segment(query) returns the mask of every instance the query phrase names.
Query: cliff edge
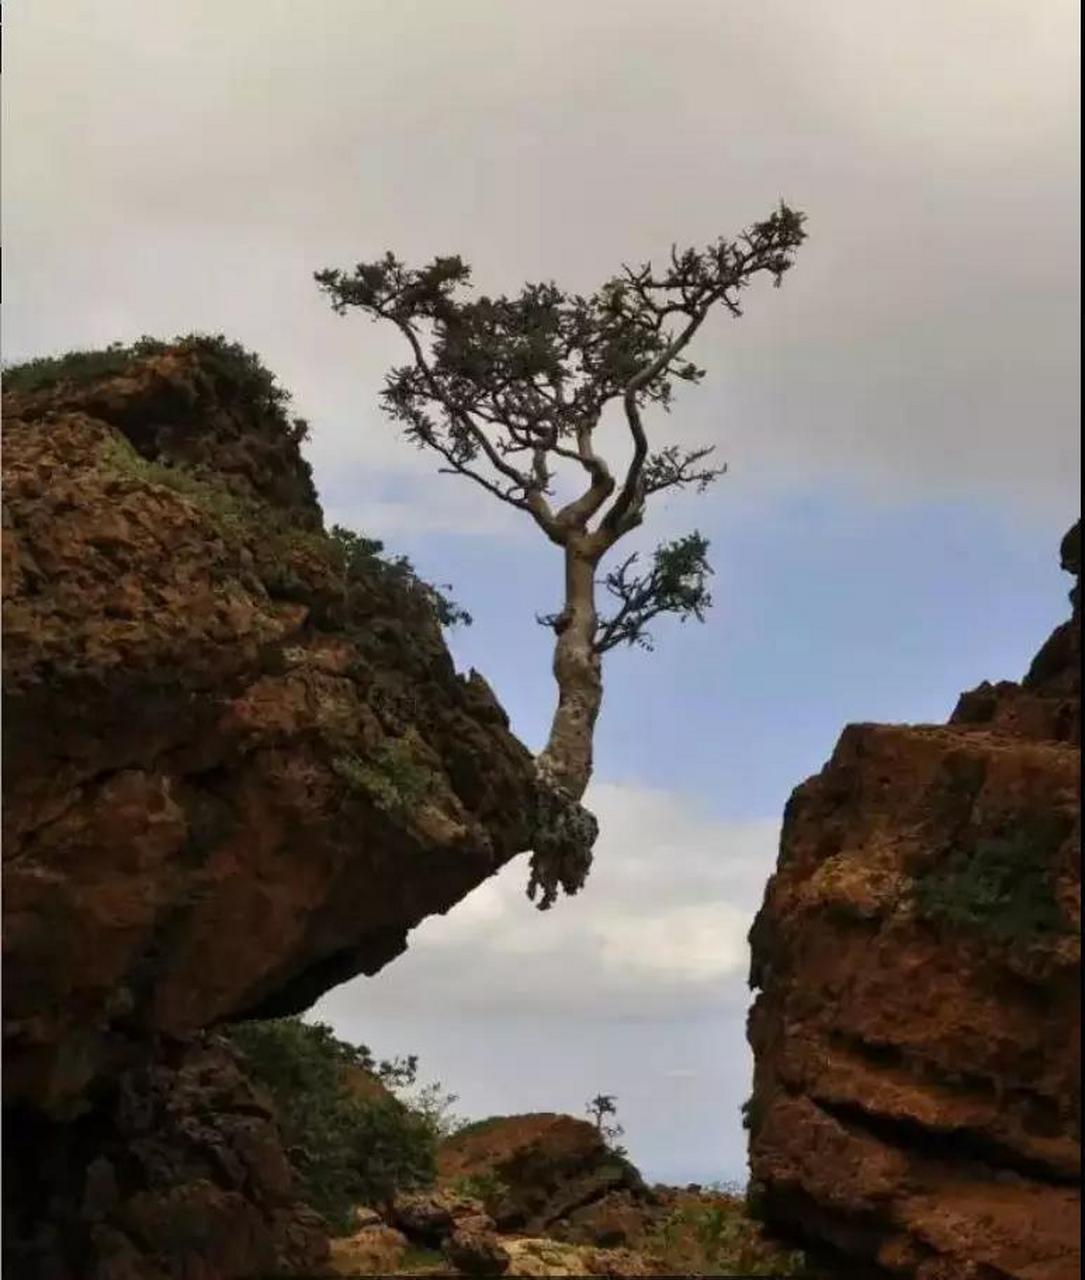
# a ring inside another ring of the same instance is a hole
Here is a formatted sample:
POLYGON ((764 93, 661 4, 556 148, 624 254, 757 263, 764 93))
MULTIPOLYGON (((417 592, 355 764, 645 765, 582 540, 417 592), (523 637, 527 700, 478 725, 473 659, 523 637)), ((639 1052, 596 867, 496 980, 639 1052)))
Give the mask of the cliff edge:
POLYGON ((336 982, 375 972, 404 949, 409 931, 426 916, 448 909, 529 843, 536 802, 533 763, 481 676, 458 677, 441 635, 434 594, 400 563, 381 560, 364 540, 327 536, 286 396, 252 356, 221 339, 192 338, 35 362, 5 374, 3 563, 4 967, 7 1236, 19 1275, 164 1275, 168 1219, 183 1218, 208 1275, 266 1274, 272 1262, 312 1264, 312 1223, 299 1225, 269 1106, 252 1093, 213 1027, 239 1018, 300 1012, 336 982))

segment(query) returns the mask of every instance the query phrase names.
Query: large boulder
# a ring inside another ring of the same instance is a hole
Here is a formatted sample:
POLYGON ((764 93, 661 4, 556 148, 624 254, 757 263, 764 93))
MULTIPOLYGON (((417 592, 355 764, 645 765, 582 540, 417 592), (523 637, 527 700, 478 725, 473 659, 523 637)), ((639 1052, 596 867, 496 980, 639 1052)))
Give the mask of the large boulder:
MULTIPOLYGON (((305 425, 287 417, 283 395, 250 356, 220 341, 197 339, 40 364, 6 374, 3 411, 4 1104, 53 1151, 75 1132, 94 1136, 71 1146, 61 1186, 42 1186, 37 1212, 72 1224, 97 1149, 120 1123, 115 1096, 131 1072, 152 1073, 216 1023, 299 1012, 337 982, 376 972, 404 949, 409 931, 428 915, 446 911, 530 842, 538 803, 534 765, 481 676, 457 676, 427 590, 404 569, 327 536, 299 444, 305 425)), ((213 1274, 242 1275, 249 1263, 231 1253, 213 1274)), ((77 1232, 59 1251, 77 1257, 87 1240, 77 1232)), ((232 1223, 233 1200, 217 1205, 217 1221, 232 1223)), ((9 1182, 19 1180, 23 1157, 13 1151, 9 1182)), ((236 1188, 207 1176, 227 1198, 236 1188)))
MULTIPOLYGON (((786 811, 779 860, 751 934, 753 987, 760 988, 748 1021, 756 1075, 748 1111, 751 1175, 761 1214, 779 1232, 858 1262, 929 1280, 952 1275, 1067 1280, 1079 1274, 1080 1076, 1080 613, 1075 589, 1073 617, 1047 642, 1022 685, 985 685, 965 696, 948 727, 849 726, 824 770, 794 791, 786 811)), ((1063 542, 1064 567, 1079 568, 1079 529, 1063 542)))
POLYGON ((618 1192, 648 1202, 652 1197, 635 1168, 621 1155, 611 1150, 593 1124, 562 1114, 536 1113, 492 1118, 469 1126, 445 1141, 438 1150, 438 1173, 442 1184, 490 1189, 486 1205, 500 1228, 537 1235, 561 1235, 572 1217, 618 1192))

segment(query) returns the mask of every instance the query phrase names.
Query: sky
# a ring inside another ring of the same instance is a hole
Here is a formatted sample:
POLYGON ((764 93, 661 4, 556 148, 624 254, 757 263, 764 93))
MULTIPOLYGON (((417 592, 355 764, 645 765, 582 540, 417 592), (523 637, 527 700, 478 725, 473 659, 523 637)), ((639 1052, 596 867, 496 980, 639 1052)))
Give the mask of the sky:
POLYGON ((674 496, 651 515, 637 548, 697 527, 710 539, 715 605, 704 625, 659 624, 656 651, 609 654, 590 805, 602 823, 595 868, 583 894, 540 914, 526 900, 521 858, 443 917, 426 921, 387 971, 331 991, 312 1013, 383 1054, 418 1052, 424 1075, 458 1094, 461 1115, 582 1109, 594 1093, 615 1093, 629 1153, 649 1177, 672 1181, 745 1179, 739 1108, 749 1089, 745 934, 775 858, 780 816, 790 789, 821 767, 848 721, 944 721, 960 691, 986 678, 1015 678, 1068 607, 1057 542, 1079 511, 1079 25, 1069 0, 818 0, 547 0, 308 0, 8 0, 4 103, 5 360, 151 335, 218 331, 260 353, 313 425, 308 452, 327 517, 383 539, 472 612, 475 625, 448 635, 457 664, 484 672, 529 747, 544 742, 553 700, 547 640, 534 615, 557 608, 561 564, 531 524, 399 440, 376 403, 384 372, 403 357, 394 333, 331 312, 311 273, 395 252, 410 263, 459 252, 483 291, 513 292, 530 279, 590 292, 621 266, 736 233, 783 199, 807 213, 809 238, 781 290, 751 289, 743 318, 706 324, 691 354, 709 375, 648 428, 657 440, 716 444, 730 471, 705 497, 674 496))

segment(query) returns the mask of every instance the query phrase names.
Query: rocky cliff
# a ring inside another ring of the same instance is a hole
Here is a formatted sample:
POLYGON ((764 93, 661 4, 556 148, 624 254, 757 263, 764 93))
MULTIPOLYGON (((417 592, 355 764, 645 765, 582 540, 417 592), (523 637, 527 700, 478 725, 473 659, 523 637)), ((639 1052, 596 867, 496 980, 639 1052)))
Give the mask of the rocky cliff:
MULTIPOLYGON (((1047 640, 1022 683, 984 684, 964 696, 944 727, 849 726, 822 772, 796 789, 787 807, 778 865, 751 933, 753 987, 760 988, 748 1024, 756 1065, 748 1116, 752 1184, 765 1220, 795 1239, 832 1249, 839 1258, 926 1280, 968 1276, 989 1280, 1069 1280, 1079 1274, 1080 1076, 1080 598, 1075 585, 1072 617, 1047 640)), ((1079 524, 1062 543, 1062 566, 1077 577, 1081 566, 1079 524)))
POLYGON ((423 917, 444 911, 529 844, 536 799, 533 764, 481 676, 458 677, 443 641, 431 593, 402 566, 380 561, 366 544, 328 537, 299 445, 306 426, 288 415, 285 396, 251 356, 219 339, 190 339, 32 364, 4 379, 4 1074, 8 1200, 5 1236, 19 1275, 122 1276, 181 1274, 188 1254, 207 1264, 184 1275, 239 1276, 314 1261, 313 1226, 295 1203, 267 1105, 239 1075, 226 1045, 207 1030, 240 1017, 301 1011, 330 986, 387 964, 423 917), (166 1247, 172 1231, 190 1243, 166 1247))

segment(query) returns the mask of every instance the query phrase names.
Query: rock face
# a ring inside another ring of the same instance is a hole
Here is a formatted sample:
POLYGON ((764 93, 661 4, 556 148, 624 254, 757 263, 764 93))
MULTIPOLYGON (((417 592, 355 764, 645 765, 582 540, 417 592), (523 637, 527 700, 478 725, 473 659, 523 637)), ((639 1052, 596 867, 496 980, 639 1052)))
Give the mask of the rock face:
POLYGON ((517 1116, 497 1117, 472 1126, 444 1141, 438 1151, 438 1178, 444 1185, 490 1188, 486 1206, 501 1230, 607 1243, 619 1241, 595 1241, 590 1226, 616 1200, 650 1201, 652 1195, 631 1163, 610 1150, 594 1125, 562 1114, 536 1113, 517 1116))
MULTIPOLYGON (((1075 586, 1072 618, 1049 638, 1021 684, 983 685, 962 697, 948 727, 849 726, 823 771, 796 789, 787 807, 778 865, 751 933, 753 987, 760 988, 748 1022, 756 1076, 748 1111, 752 1184, 767 1223, 795 1238, 897 1274, 930 1280, 969 1275, 989 1280, 1067 1280, 1078 1275, 1080 1140, 1080 601, 1075 586)), ((1080 525, 1063 540, 1062 565, 1077 576, 1080 564, 1080 525)))
POLYGON ((157 1280, 171 1275, 246 1276, 285 1274, 320 1275, 328 1252, 325 1223, 298 1201, 270 1099, 246 1080, 228 1044, 210 1035, 162 1047, 156 1055, 121 1072, 105 1096, 73 1122, 63 1126, 26 1107, 5 1117, 5 1270, 15 1276, 93 1276, 95 1280, 157 1280))
MULTIPOLYGON (((374 973, 403 950, 409 930, 428 914, 445 911, 529 842, 536 799, 533 764, 481 676, 457 677, 427 593, 407 573, 327 537, 299 442, 304 424, 289 420, 268 376, 222 343, 190 340, 146 351, 99 376, 60 377, 26 390, 15 377, 4 401, 4 1091, 9 1114, 51 1150, 70 1132, 125 1133, 121 1110, 133 1072, 153 1075, 206 1028, 241 1017, 300 1012, 326 989, 359 973, 374 973)), ((69 1167, 55 1186, 40 1172, 36 1213, 56 1219, 49 1198, 82 1203, 95 1145, 88 1140, 82 1172, 69 1167)), ((250 1274, 232 1255, 208 1275, 250 1274)), ((233 1195, 231 1175, 209 1173, 216 1195, 233 1195)), ((19 1218, 29 1231, 35 1208, 22 1203, 19 1218)), ((177 1188, 188 1188, 196 1175, 179 1168, 177 1188)))

